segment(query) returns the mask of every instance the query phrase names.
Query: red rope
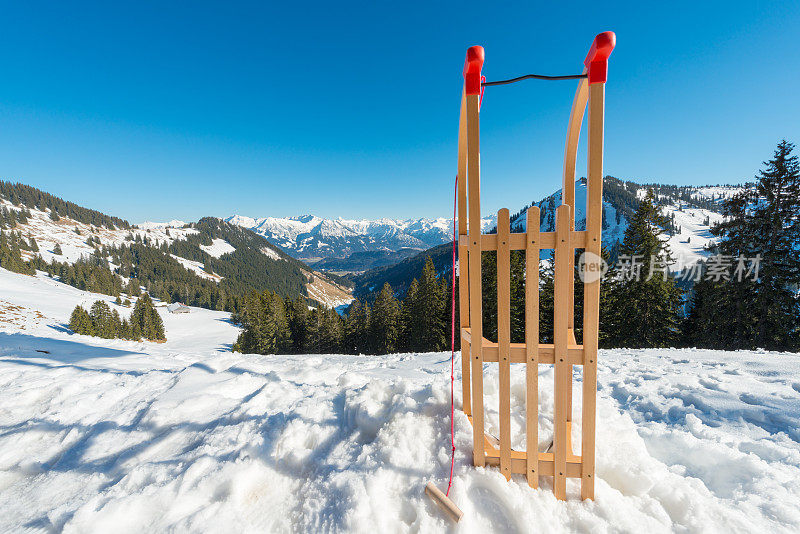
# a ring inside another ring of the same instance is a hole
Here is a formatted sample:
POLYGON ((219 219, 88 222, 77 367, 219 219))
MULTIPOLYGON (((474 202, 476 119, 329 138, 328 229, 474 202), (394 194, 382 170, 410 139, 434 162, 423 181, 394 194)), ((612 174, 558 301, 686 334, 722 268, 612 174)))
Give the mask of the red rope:
POLYGON ((456 174, 454 190, 453 242, 452 255, 451 284, 451 383, 451 396, 451 412, 450 416, 451 430, 451 460, 449 480, 446 494, 449 498, 449 493, 452 485, 454 465, 455 448, 454 435, 454 371, 455 339, 455 288, 456 254, 456 216, 458 181, 458 176, 456 174))

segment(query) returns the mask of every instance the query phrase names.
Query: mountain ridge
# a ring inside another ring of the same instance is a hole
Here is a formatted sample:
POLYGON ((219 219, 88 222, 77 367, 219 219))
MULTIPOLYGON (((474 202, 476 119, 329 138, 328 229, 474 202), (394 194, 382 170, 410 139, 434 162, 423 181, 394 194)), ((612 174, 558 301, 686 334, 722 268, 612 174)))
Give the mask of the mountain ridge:
POLYGON ((79 286, 115 295, 133 289, 135 280, 155 297, 216 309, 237 310, 243 298, 251 291, 270 290, 288 298, 305 297, 313 304, 319 303, 335 307, 350 302, 349 290, 339 283, 287 254, 260 235, 215 217, 205 217, 193 223, 174 220, 166 223, 148 222, 132 225, 126 221, 64 200, 26 185, 0 181, 0 230, 16 252, 18 262, 0 263, 7 268, 29 272, 35 267, 79 286), (18 260, 30 262, 27 267, 18 260))
MULTIPOLYGON (((711 225, 721 221, 720 202, 741 190, 743 185, 728 184, 724 185, 680 186, 653 183, 643 184, 608 176, 604 177, 603 203, 603 246, 613 253, 618 243, 622 241, 629 220, 641 199, 650 188, 654 191, 655 201, 669 221, 666 238, 676 260, 676 267, 685 267, 709 255, 708 247, 714 239, 710 232, 711 225)), ((439 277, 449 273, 451 268, 451 248, 444 243, 390 265, 379 266, 361 273, 349 275, 354 285, 354 297, 361 299, 369 299, 372 292, 378 290, 388 281, 397 294, 402 296, 413 278, 418 277, 427 256, 431 257, 439 277)), ((511 216, 511 232, 522 232, 526 231, 526 210, 534 204, 540 208, 540 231, 555 231, 555 209, 561 202, 562 189, 559 189, 550 195, 526 205, 511 216)), ((575 184, 576 214, 576 230, 585 229, 585 212, 586 194, 585 179, 578 179, 575 184)), ((552 255, 552 250, 542 250, 541 258, 548 261, 552 255)), ((489 228, 488 233, 494 232, 496 228, 489 228)))
MULTIPOLYGON (((342 260, 355 253, 383 251, 396 252, 402 249, 424 250, 452 239, 452 218, 422 218, 400 219, 383 218, 375 219, 348 219, 340 217, 329 219, 306 214, 293 217, 266 217, 256 218, 239 215, 226 216, 225 221, 245 227, 262 236, 294 257, 314 264, 318 261, 333 258, 342 260)), ((489 227, 495 223, 495 216, 483 217, 483 227, 489 227)), ((352 270, 342 266, 339 261, 340 270, 352 270)))

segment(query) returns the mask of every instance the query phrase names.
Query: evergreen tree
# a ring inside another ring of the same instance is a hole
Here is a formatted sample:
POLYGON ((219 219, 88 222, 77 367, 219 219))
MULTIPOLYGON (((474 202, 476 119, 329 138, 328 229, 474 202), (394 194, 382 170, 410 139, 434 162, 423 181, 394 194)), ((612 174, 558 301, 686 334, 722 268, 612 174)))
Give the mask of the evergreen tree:
POLYGON ((343 352, 353 354, 360 354, 369 353, 370 349, 369 339, 371 312, 369 305, 356 299, 350 305, 344 327, 343 352))
POLYGON ((52 253, 55 255, 62 255, 63 253, 59 243, 56 243, 53 248, 53 249, 52 253))
POLYGON ((437 278, 432 260, 428 256, 419 281, 419 292, 416 306, 416 310, 420 315, 422 329, 419 333, 421 344, 421 350, 430 351, 440 351, 445 349, 448 345, 447 325, 444 319, 446 306, 446 291, 445 284, 437 278))
POLYGON ((126 319, 122 319, 120 326, 119 337, 125 339, 134 339, 131 330, 130 322, 126 319))
POLYGON ((340 352, 343 333, 342 322, 337 312, 333 309, 322 306, 311 311, 308 317, 306 343, 304 348, 304 352, 310 353, 325 354, 340 352))
POLYGON ((147 293, 143 293, 139 298, 134 306, 130 320, 133 337, 137 338, 141 337, 153 341, 165 339, 163 323, 162 319, 153 305, 152 301, 147 293))
POLYGON ((289 321, 284 300, 276 294, 268 291, 259 294, 253 291, 247 298, 244 311, 241 320, 245 329, 239 337, 234 347, 238 352, 265 354, 288 353, 292 347, 292 339, 289 321))
POLYGON ((140 284, 138 279, 131 277, 126 290, 127 294, 131 297, 137 297, 141 294, 140 284))
POLYGON ((307 301, 301 295, 296 298, 286 306, 290 309, 289 318, 289 328, 292 345, 292 352, 300 354, 305 344, 309 311, 307 301))
POLYGON ((86 335, 95 335, 93 329, 92 320, 89 314, 82 306, 77 305, 70 316, 69 327, 75 333, 86 335))
POLYGON ((700 285, 696 288, 685 336, 688 343, 715 348, 763 348, 775 350, 796 350, 800 345, 800 303, 796 294, 800 281, 800 260, 797 253, 800 248, 800 165, 797 155, 793 155, 794 145, 784 140, 778 144, 773 156, 755 178, 756 182, 723 203, 724 220, 711 230, 719 239, 718 252, 732 259, 737 268, 739 258, 747 258, 753 267, 754 258, 760 258, 758 276, 735 276, 732 280, 721 283, 700 285))
POLYGON ((631 265, 638 260, 643 266, 640 272, 634 268, 625 273, 620 271, 619 266, 615 267, 611 280, 607 281, 608 298, 602 320, 605 324, 604 346, 637 348, 676 346, 680 336, 682 293, 673 278, 659 268, 665 269, 672 259, 668 246, 660 237, 663 233, 664 219, 658 207, 653 204, 653 191, 648 191, 631 220, 620 248, 620 257, 631 259, 631 265))
POLYGON ((385 354, 395 352, 397 348, 397 342, 399 331, 400 306, 389 284, 385 283, 373 305, 371 319, 369 323, 369 334, 370 344, 375 354, 385 354))
POLYGON ((118 329, 113 321, 110 307, 105 301, 97 300, 92 306, 89 313, 91 318, 94 335, 102 338, 111 339, 117 337, 118 329))
POLYGON ((11 271, 26 274, 33 274, 34 270, 32 266, 23 260, 19 241, 22 240, 12 231, 7 236, 4 232, 0 231, 0 266, 11 271))

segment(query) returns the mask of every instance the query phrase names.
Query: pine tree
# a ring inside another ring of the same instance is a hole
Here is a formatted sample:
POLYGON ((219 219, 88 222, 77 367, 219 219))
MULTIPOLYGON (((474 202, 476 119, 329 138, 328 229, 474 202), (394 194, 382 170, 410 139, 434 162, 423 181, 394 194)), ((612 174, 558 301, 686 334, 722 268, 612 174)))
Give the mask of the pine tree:
POLYGON ((387 281, 378 295, 373 305, 371 319, 369 325, 369 337, 373 351, 377 354, 388 354, 396 351, 399 328, 400 306, 390 286, 387 281))
POLYGON ((137 297, 141 294, 140 283, 137 278, 131 277, 127 286, 126 293, 131 297, 137 297))
POLYGON ((539 317, 540 342, 553 344, 554 296, 554 270, 552 261, 548 261, 540 271, 540 282, 539 304, 540 304, 539 317))
POLYGON ((323 354, 335 353, 340 350, 343 333, 342 322, 336 311, 330 308, 322 306, 311 311, 308 317, 306 343, 304 347, 304 352, 308 353, 323 354))
POLYGON ((497 326, 498 311, 497 288, 497 255, 495 250, 481 254, 482 296, 482 329, 483 337, 493 342, 497 342, 497 326))
POLYGON ((134 337, 138 336, 153 341, 165 339, 163 323, 162 319, 153 305, 152 301, 147 293, 143 293, 139 298, 134 306, 130 319, 131 327, 134 337))
MULTIPOLYGON (((620 255, 641 262, 643 266, 640 273, 633 272, 621 279, 617 276, 606 282, 608 293, 607 305, 602 320, 606 322, 605 346, 634 348, 675 346, 680 338, 682 293, 671 276, 658 271, 659 266, 665 268, 672 260, 668 245, 661 238, 665 219, 654 204, 652 191, 648 191, 646 198, 642 200, 627 229, 620 250, 620 255)), ((618 275, 622 274, 617 266, 613 272, 618 275)))
POLYGON ((268 302, 273 330, 273 340, 275 353, 280 354, 288 353, 292 347, 291 332, 283 298, 276 294, 270 292, 268 302))
POLYGON ((240 320, 244 328, 234 346, 234 350, 247 353, 266 354, 278 354, 289 353, 293 348, 293 340, 290 325, 290 316, 287 312, 287 306, 282 297, 269 291, 265 291, 260 294, 252 291, 247 297, 244 310, 240 320))
POLYGON ((85 335, 95 335, 92 326, 92 320, 89 314, 82 306, 78 305, 74 309, 70 317, 69 327, 74 333, 85 335))
POLYGON ((755 178, 757 182, 723 203, 724 220, 712 228, 712 233, 719 237, 718 251, 737 262, 740 257, 749 259, 760 258, 758 277, 745 276, 699 290, 707 292, 694 299, 685 337, 687 341, 702 346, 721 348, 763 348, 775 350, 794 350, 800 347, 800 303, 796 294, 800 281, 800 259, 796 253, 800 248, 800 163, 797 155, 793 155, 794 145, 784 140, 778 144, 773 156, 755 178), (716 336, 714 332, 725 332, 716 336))
POLYGON ((23 241, 19 235, 12 231, 7 236, 4 232, 0 231, 0 266, 14 272, 26 274, 34 274, 33 266, 22 258, 22 254, 20 245, 20 241, 23 241))
POLYGON ((92 306, 89 313, 91 318, 94 335, 102 338, 111 339, 116 337, 118 330, 112 319, 112 315, 110 307, 105 301, 97 300, 92 306))
POLYGON ((361 303, 357 298, 350 305, 344 327, 343 352, 353 354, 360 354, 369 353, 370 349, 369 340, 371 312, 368 303, 361 303))
POLYGON ((401 304, 400 319, 400 350, 414 352, 422 350, 422 340, 423 322, 420 305, 419 284, 415 277, 412 281, 401 304))
POLYGON ((305 344, 309 311, 307 301, 302 296, 298 296, 295 300, 291 301, 290 307, 289 320, 289 328, 292 345, 290 350, 294 353, 301 353, 305 344))
POLYGON ((53 248, 53 249, 52 253, 55 255, 63 255, 63 253, 59 243, 56 243, 53 248))
POLYGON ((447 325, 444 319, 445 315, 444 311, 446 307, 445 297, 446 291, 443 282, 437 278, 432 259, 428 257, 421 274, 419 285, 419 293, 417 305, 417 312, 421 314, 422 329, 420 333, 421 337, 421 350, 428 351, 440 351, 445 349, 448 344, 447 325))
POLYGON ((127 319, 122 319, 120 324, 119 337, 123 339, 133 339, 130 324, 127 319))

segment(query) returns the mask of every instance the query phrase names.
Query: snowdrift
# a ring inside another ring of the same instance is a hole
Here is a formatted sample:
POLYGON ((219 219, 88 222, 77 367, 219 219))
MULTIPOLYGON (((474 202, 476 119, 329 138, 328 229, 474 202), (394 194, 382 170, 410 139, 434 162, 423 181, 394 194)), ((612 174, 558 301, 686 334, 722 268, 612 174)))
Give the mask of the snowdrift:
MULTIPOLYGON (((496 469, 471 468, 471 428, 462 413, 456 419, 456 478, 451 495, 466 515, 455 529, 422 491, 428 479, 445 488, 449 457, 449 354, 256 356, 227 352, 238 332, 225 313, 196 309, 184 316, 162 312, 169 341, 163 344, 98 339, 72 334, 63 326, 75 304, 109 298, 83 292, 43 277, 29 277, 0 270, 0 511, 0 531, 63 532, 481 532, 581 531, 586 532, 795 532, 800 530, 800 356, 793 354, 683 350, 601 350, 599 372, 596 501, 580 502, 577 483, 569 481, 567 502, 556 501, 545 478, 541 491, 531 490, 522 478, 506 482, 496 469)), ((513 440, 524 447, 524 371, 512 370, 513 440)), ((540 447, 545 447, 552 428, 552 370, 541 369, 540 447)), ((487 430, 497 434, 497 374, 486 366, 487 430)), ((575 375, 575 396, 580 394, 580 374, 575 375)))

